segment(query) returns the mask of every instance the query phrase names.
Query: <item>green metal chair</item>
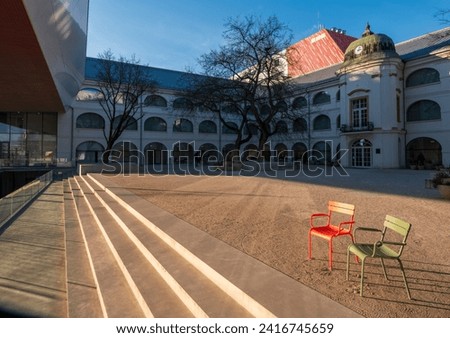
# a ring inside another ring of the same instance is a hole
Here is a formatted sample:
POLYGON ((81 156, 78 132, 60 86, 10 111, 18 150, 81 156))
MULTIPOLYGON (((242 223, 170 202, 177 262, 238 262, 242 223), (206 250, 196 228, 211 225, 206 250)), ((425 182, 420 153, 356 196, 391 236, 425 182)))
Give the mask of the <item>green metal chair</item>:
POLYGON ((384 226, 383 230, 373 228, 359 227, 354 230, 355 243, 348 246, 347 255, 347 266, 346 279, 349 280, 349 275, 350 253, 352 253, 361 259, 361 271, 360 292, 360 296, 363 296, 364 265, 366 258, 380 258, 385 278, 388 279, 384 263, 384 259, 394 259, 398 261, 402 274, 408 297, 410 300, 411 297, 404 269, 400 257, 406 244, 406 242, 411 226, 411 224, 405 221, 389 215, 387 215, 384 222, 384 226), (381 239, 373 244, 364 243, 358 243, 356 236, 357 231, 364 231, 381 232, 381 239), (398 239, 399 237, 401 241, 389 241, 385 240, 387 233, 393 231, 398 239))

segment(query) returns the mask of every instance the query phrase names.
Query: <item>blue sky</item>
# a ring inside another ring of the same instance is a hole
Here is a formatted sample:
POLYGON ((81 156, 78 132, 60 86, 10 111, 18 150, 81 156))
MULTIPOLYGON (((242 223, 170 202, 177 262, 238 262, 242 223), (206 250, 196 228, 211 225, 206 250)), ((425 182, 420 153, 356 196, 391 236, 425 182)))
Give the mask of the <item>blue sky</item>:
POLYGON ((371 25, 372 31, 389 35, 397 43, 445 27, 433 16, 441 9, 450 9, 450 1, 446 0, 373 1, 299 0, 121 0, 90 0, 87 55, 93 57, 110 48, 116 55, 129 57, 134 53, 143 63, 151 66, 183 71, 189 68, 198 70, 197 59, 203 54, 217 47, 221 42, 225 20, 230 17, 255 15, 264 18, 274 15, 291 29, 295 42, 316 32, 321 24, 326 28, 336 27, 346 30, 348 35, 360 37, 368 21, 371 25))

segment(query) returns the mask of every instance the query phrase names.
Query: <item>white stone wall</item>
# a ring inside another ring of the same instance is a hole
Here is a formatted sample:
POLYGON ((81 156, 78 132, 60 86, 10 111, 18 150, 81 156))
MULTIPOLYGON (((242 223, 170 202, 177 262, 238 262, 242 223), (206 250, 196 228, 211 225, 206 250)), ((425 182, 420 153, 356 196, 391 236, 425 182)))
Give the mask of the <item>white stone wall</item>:
MULTIPOLYGON (((352 167, 352 145, 363 138, 371 143, 371 168, 399 168, 408 167, 406 149, 408 142, 419 137, 431 137, 442 145, 442 161, 445 166, 450 166, 450 79, 450 63, 447 51, 435 56, 410 61, 405 64, 398 58, 374 61, 370 63, 356 66, 325 84, 311 84, 308 95, 310 101, 319 92, 326 91, 330 96, 332 102, 310 106, 310 116, 303 111, 303 116, 309 123, 310 132, 301 134, 292 132, 293 120, 286 120, 289 132, 285 135, 275 135, 270 140, 272 150, 279 142, 285 145, 291 151, 294 144, 300 142, 312 148, 317 142, 326 141, 331 147, 332 156, 338 148, 348 150, 348 154, 340 161, 344 167, 352 167), (368 99, 369 121, 373 123, 373 130, 342 132, 337 125, 337 118, 340 114, 341 124, 351 125, 351 113, 350 100, 364 97, 368 99), (428 99, 438 102, 441 108, 441 120, 437 121, 406 122, 406 111, 411 104, 421 99, 428 99), (404 82, 409 74, 416 70, 425 67, 432 67, 438 70, 441 77, 440 83, 410 88, 405 88, 404 82), (330 118, 331 128, 324 130, 312 130, 314 119, 323 114, 330 118), (336 101, 336 92, 340 90, 341 99, 336 101)), ((125 131, 119 141, 131 141, 142 151, 150 142, 160 142, 170 151, 176 142, 194 143, 196 151, 203 143, 211 143, 221 150, 227 143, 233 143, 235 136, 223 134, 209 134, 199 133, 198 127, 202 120, 213 120, 219 128, 218 118, 212 113, 202 112, 187 114, 173 109, 172 103, 180 94, 169 90, 161 89, 157 94, 163 96, 168 102, 168 108, 150 107, 142 107, 144 118, 138 122, 138 131, 125 131), (144 131, 142 127, 146 119, 152 116, 162 117, 167 122, 167 132, 154 132, 144 131), (173 122, 180 117, 187 118, 193 123, 194 129, 193 133, 178 133, 172 131, 173 122)), ((70 142, 70 127, 72 123, 69 112, 60 119, 59 125, 64 131, 59 139, 58 150, 66 149, 70 143, 73 150, 64 152, 65 156, 74 158, 77 146, 83 142, 90 140, 106 145, 101 130, 81 129, 73 128, 73 142, 70 142)), ((73 122, 74 126, 77 117, 86 112, 93 112, 104 115, 96 101, 73 101, 73 122)), ((247 144, 258 144, 257 136, 247 144)))
POLYGON ((442 164, 446 167, 450 167, 450 71, 450 49, 448 47, 430 56, 411 61, 406 64, 405 73, 405 80, 412 73, 417 70, 424 68, 432 68, 437 70, 440 75, 440 82, 436 83, 413 87, 409 88, 405 88, 405 113, 410 105, 420 100, 432 100, 439 104, 441 111, 441 120, 422 121, 406 122, 407 135, 406 138, 406 143, 421 137, 428 137, 438 141, 442 148, 442 164))

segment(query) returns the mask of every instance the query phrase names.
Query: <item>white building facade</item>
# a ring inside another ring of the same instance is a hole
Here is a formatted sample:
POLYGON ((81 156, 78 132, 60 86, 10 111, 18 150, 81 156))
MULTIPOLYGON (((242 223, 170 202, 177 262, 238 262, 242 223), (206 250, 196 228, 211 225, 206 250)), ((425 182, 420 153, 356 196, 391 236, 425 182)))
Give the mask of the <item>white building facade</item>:
MULTIPOLYGON (((362 37, 351 43, 346 50, 344 62, 292 79, 298 87, 298 94, 286 100, 286 106, 301 112, 296 120, 288 119, 278 122, 285 132, 274 136, 269 140, 273 156, 299 161, 307 150, 313 150, 314 159, 319 163, 327 163, 339 159, 343 167, 376 168, 402 168, 412 166, 431 168, 450 165, 450 29, 446 29, 395 45, 389 37, 383 34, 374 34, 368 26, 362 37)), ((222 151, 235 140, 235 135, 228 133, 213 113, 196 110, 187 117, 183 112, 187 99, 183 94, 183 87, 175 80, 182 77, 183 73, 152 68, 148 71, 156 73, 159 83, 157 91, 142 98, 142 117, 131 130, 126 131, 118 142, 126 142, 129 150, 139 150, 146 155, 148 150, 156 151, 144 161, 162 163, 184 157, 190 160, 197 151, 214 150, 222 151)), ((101 129, 107 122, 96 100, 80 100, 80 96, 73 103, 74 112, 73 149, 75 162, 99 162, 105 143, 101 129), (95 125, 81 120, 92 120, 93 116, 99 122, 95 125)), ((256 136, 239 150, 256 149, 257 141, 256 136)), ((83 88, 93 88, 95 83, 86 80, 83 88)), ((95 63, 95 59, 87 59, 88 67, 90 62, 95 63)), ((95 75, 87 71, 88 78, 95 75)), ((237 117, 230 116, 231 121, 237 117)))

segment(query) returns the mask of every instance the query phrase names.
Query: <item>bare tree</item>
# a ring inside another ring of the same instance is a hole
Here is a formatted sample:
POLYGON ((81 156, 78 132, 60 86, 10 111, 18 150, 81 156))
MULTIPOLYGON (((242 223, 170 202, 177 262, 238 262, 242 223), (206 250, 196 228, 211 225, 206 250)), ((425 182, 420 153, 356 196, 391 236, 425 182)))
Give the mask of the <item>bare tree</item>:
POLYGON ((110 152, 115 143, 126 129, 134 125, 141 118, 140 113, 140 101, 141 97, 145 92, 150 91, 154 88, 154 83, 150 78, 143 67, 134 55, 129 59, 122 56, 116 58, 110 49, 98 55, 99 59, 97 66, 97 87, 101 93, 98 97, 98 101, 106 115, 108 122, 103 131, 106 142, 106 148, 103 154, 103 162, 108 164, 110 152))
POLYGON ((288 80, 288 61, 284 54, 291 43, 292 37, 289 29, 273 16, 264 21, 254 17, 230 19, 226 22, 223 36, 225 43, 217 49, 201 56, 199 63, 203 70, 205 77, 195 77, 190 94, 197 104, 205 106, 210 110, 217 113, 222 123, 236 133, 235 147, 237 149, 252 137, 252 129, 250 125, 256 126, 259 134, 259 150, 262 151, 269 138, 280 130, 273 127, 275 121, 284 114, 284 98, 291 96, 292 88, 291 84, 288 80), (230 126, 226 117, 234 114, 239 124, 230 126))

